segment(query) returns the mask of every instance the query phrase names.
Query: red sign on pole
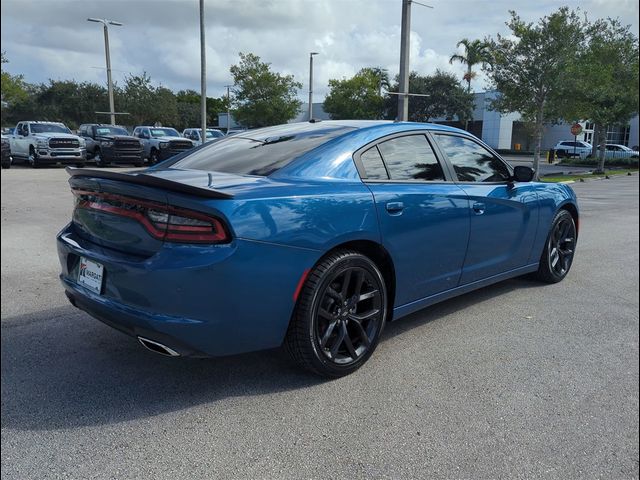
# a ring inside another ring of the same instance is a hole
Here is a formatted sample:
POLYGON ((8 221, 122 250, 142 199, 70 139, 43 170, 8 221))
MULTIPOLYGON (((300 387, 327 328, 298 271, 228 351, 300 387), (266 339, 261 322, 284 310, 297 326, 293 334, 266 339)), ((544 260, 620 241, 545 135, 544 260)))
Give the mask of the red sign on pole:
POLYGON ((571 126, 571 134, 574 136, 580 135, 582 132, 582 126, 578 123, 576 123, 571 126))

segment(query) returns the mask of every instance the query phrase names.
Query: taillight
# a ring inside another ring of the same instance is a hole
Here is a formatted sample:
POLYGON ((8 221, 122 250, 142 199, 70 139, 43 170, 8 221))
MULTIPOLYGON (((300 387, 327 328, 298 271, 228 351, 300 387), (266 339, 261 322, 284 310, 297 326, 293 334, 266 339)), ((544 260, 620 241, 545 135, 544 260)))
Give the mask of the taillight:
POLYGON ((144 226, 150 235, 156 239, 174 242, 216 244, 229 242, 230 238, 222 222, 217 218, 200 212, 167 205, 151 201, 114 194, 73 189, 76 208, 95 210, 134 219, 144 226))

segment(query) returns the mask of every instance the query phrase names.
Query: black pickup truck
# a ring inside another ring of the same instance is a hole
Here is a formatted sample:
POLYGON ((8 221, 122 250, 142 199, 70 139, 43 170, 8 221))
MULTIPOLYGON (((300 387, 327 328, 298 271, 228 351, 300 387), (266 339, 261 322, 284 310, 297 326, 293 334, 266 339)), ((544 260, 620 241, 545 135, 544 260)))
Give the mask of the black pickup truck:
POLYGON ((99 124, 82 124, 79 129, 79 135, 86 140, 87 158, 94 161, 97 166, 105 166, 111 164, 132 164, 139 167, 144 165, 143 145, 139 139, 130 135, 125 128, 119 126, 99 124))

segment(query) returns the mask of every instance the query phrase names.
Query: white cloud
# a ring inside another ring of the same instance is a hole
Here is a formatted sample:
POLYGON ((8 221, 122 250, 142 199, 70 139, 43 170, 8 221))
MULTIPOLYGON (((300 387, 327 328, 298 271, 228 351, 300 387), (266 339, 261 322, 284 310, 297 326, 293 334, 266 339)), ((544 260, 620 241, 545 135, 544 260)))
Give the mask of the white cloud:
MULTIPOLYGON (((200 69, 198 6, 196 1, 168 0, 2 0, 1 5, 1 23, 2 47, 11 62, 6 68, 13 73, 23 73, 28 81, 38 82, 53 78, 105 83, 103 38, 100 25, 86 21, 86 17, 102 17, 108 15, 126 25, 110 29, 111 51, 114 79, 121 81, 127 73, 139 74, 146 70, 155 81, 176 90, 186 88, 199 89, 200 69)), ((239 51, 256 53, 280 72, 293 74, 303 85, 299 97, 305 100, 308 89, 309 51, 321 52, 314 60, 314 89, 317 100, 327 93, 328 79, 350 77, 363 67, 376 66, 387 68, 392 79, 397 73, 399 57, 401 0, 206 0, 208 91, 210 95, 223 95, 230 80, 229 66, 237 62, 239 51)), ((456 50, 456 43, 464 37, 474 39, 505 32, 509 9, 516 10, 526 21, 533 21, 556 10, 560 5, 554 0, 525 1, 429 0, 434 9, 427 9, 416 4, 412 6, 411 69, 426 75, 440 69, 462 77, 465 68, 459 64, 450 65, 448 59, 456 50)), ((636 34, 638 30, 638 2, 634 0, 567 0, 570 8, 580 7, 591 19, 612 16, 631 23, 636 34)), ((486 82, 481 73, 472 84, 475 89, 483 89, 486 82)))

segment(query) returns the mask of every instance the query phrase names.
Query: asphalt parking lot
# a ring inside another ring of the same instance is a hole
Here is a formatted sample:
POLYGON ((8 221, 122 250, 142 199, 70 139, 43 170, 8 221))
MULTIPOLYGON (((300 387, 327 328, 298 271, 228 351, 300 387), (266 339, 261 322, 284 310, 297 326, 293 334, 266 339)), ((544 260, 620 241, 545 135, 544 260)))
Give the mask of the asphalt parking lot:
POLYGON ((381 344, 366 366, 351 376, 335 381, 322 381, 294 368, 281 351, 271 351, 213 360, 166 359, 141 349, 136 342, 69 306, 57 279, 58 267, 54 236, 70 217, 72 199, 63 169, 12 168, 1 172, 2 348, 2 446, 1 471, 3 479, 52 478, 395 478, 558 478, 638 478, 638 300, 639 278, 638 225, 638 175, 575 184, 582 212, 578 249, 572 271, 564 282, 550 287, 523 278, 504 282, 435 306, 387 326, 381 344))

